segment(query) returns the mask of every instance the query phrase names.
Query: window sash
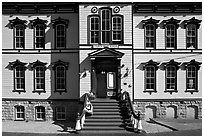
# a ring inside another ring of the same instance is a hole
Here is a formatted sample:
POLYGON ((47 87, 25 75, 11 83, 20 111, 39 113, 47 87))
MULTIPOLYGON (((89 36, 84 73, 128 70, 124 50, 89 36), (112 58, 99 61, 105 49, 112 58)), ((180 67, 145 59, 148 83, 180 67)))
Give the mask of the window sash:
POLYGON ((15 42, 15 48, 24 48, 24 32, 25 34, 24 30, 24 26, 20 24, 19 25, 15 25, 14 33, 15 31, 14 35, 15 34, 14 36, 15 42))
POLYGON ((110 33, 111 29, 111 11, 108 9, 104 9, 102 10, 101 11, 101 37, 102 43, 110 43, 110 39, 111 35, 110 33))
POLYGON ((65 120, 66 118, 66 112, 65 107, 56 107, 56 119, 59 120, 65 120))
POLYGON ((24 67, 20 66, 16 66, 15 69, 15 89, 18 90, 24 90, 25 88, 25 80, 24 82, 25 78, 25 74, 24 67))
POLYGON ((115 41, 121 41, 122 39, 122 18, 120 17, 113 17, 112 20, 112 40, 115 41))
POLYGON ((35 48, 44 48, 45 38, 44 39, 45 35, 44 32, 45 34, 45 30, 44 25, 38 24, 40 25, 36 25, 35 28, 35 48))
POLYGON ((177 71, 175 66, 168 66, 166 69, 166 90, 176 90, 177 86, 176 88, 176 75, 177 71))
POLYGON ((145 77, 145 89, 148 90, 155 90, 156 88, 156 71, 154 66, 147 66, 145 69, 145 74, 146 72, 145 77))
POLYGON ((186 35, 187 49, 188 47, 192 47, 196 48, 197 42, 197 32, 196 25, 192 24, 188 24, 190 25, 187 25, 186 30, 186 35))
POLYGON ((44 67, 42 66, 36 66, 35 69, 35 90, 44 90, 45 88, 45 74, 44 67))
POLYGON ((64 24, 59 24, 57 25, 56 26, 56 48, 65 48, 66 44, 66 28, 64 24))
POLYGON ((155 26, 153 24, 149 24, 145 26, 145 42, 146 48, 154 48, 155 46, 155 26))
POLYGON ((65 90, 66 88, 66 71, 64 66, 57 66, 56 69, 56 90, 65 90))
POLYGON ((166 26, 166 47, 169 48, 175 48, 176 42, 176 29, 175 25, 171 24, 170 24, 166 26))
POLYGON ((91 41, 89 42, 94 43, 99 43, 99 17, 91 17, 90 20, 90 34, 91 38, 90 36, 91 41))
POLYGON ((16 119, 19 120, 24 120, 25 116, 24 107, 22 106, 17 106, 15 107, 16 113, 16 119))
POLYGON ((195 66, 190 66, 188 67, 187 68, 187 76, 186 80, 187 86, 187 90, 197 90, 197 71, 195 66))
POLYGON ((36 120, 44 120, 45 118, 45 108, 41 106, 37 106, 36 109, 36 120))

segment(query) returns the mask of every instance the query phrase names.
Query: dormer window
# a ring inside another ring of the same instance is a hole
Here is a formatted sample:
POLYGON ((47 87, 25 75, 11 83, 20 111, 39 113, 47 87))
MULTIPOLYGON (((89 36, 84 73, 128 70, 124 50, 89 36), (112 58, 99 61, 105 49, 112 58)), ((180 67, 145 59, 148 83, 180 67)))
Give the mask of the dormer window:
POLYGON ((151 17, 150 19, 144 20, 142 21, 144 30, 145 32, 145 48, 148 49, 155 49, 156 47, 156 30, 158 26, 157 24, 159 21, 160 20, 156 20, 151 17))
POLYGON ((172 17, 172 18, 163 21, 165 29, 165 38, 166 48, 169 49, 176 49, 177 47, 177 30, 179 26, 178 24, 180 21, 181 20, 177 20, 172 17))
POLYGON ((37 19, 31 20, 30 20, 32 28, 34 28, 34 45, 35 49, 40 49, 45 48, 45 33, 46 25, 47 21, 45 20, 39 19, 37 16, 37 19))
POLYGON ((9 64, 11 67, 11 68, 14 72, 14 88, 13 92, 20 92, 18 93, 22 92, 25 92, 25 73, 26 67, 24 66, 28 63, 24 63, 18 60, 17 60, 13 62, 9 62, 9 64))
POLYGON ((12 30, 13 28, 14 32, 14 48, 17 49, 24 49, 25 47, 25 31, 26 25, 24 24, 28 22, 26 20, 22 20, 17 17, 15 18, 17 19, 9 20, 11 27, 12 30))
POLYGON ((197 29, 199 29, 201 21, 202 20, 195 19, 195 17, 194 17, 189 20, 185 20, 184 23, 185 23, 184 26, 186 29, 186 46, 188 50, 190 48, 197 49, 197 38, 198 40, 197 35, 197 29))
POLYGON ((55 45, 56 49, 65 49, 66 47, 66 37, 68 25, 68 20, 63 19, 59 17, 58 19, 52 20, 53 27, 55 30, 55 45))

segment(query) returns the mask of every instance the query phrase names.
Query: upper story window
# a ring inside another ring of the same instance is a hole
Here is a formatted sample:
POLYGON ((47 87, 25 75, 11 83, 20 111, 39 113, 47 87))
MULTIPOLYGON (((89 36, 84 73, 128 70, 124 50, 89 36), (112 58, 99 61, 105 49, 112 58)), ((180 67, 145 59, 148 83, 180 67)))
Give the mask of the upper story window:
POLYGON ((156 30, 158 26, 157 24, 159 21, 160 20, 156 20, 151 17, 151 18, 146 20, 142 20, 144 31, 145 29, 145 48, 150 49, 148 48, 152 49, 155 49, 156 47, 156 30))
POLYGON ((40 49, 45 48, 45 33, 46 25, 47 21, 45 20, 39 19, 37 16, 37 19, 31 20, 30 20, 32 28, 34 28, 34 46, 36 49, 40 49))
POLYGON ((66 40, 67 32, 68 24, 68 20, 63 19, 59 17, 58 19, 52 20, 53 27, 55 30, 55 48, 60 49, 65 49, 66 47, 66 40))
POLYGON ((158 68, 158 66, 157 66, 159 63, 152 61, 154 60, 148 60, 150 61, 146 62, 144 66, 143 65, 145 73, 144 77, 145 75, 145 80, 144 84, 145 88, 144 92, 156 92, 156 71, 158 68))
POLYGON ((66 78, 67 80, 66 75, 67 77, 66 72, 68 69, 68 63, 66 62, 64 62, 60 60, 59 60, 56 62, 52 63, 53 67, 53 69, 55 72, 55 92, 59 92, 61 94, 62 92, 66 92, 67 91, 66 84, 66 78))
POLYGON ((195 17, 194 17, 189 20, 185 20, 184 23, 185 23, 184 26, 186 29, 186 47, 188 48, 192 48, 197 49, 197 42, 198 40, 197 35, 198 37, 197 33, 197 29, 199 29, 201 21, 202 20, 195 19, 195 17))
POLYGON ((194 60, 192 60, 189 62, 184 63, 187 65, 185 65, 186 69, 186 92, 198 92, 198 71, 200 68, 201 63, 194 60))
POLYGON ((177 92, 177 71, 179 68, 179 66, 178 66, 180 63, 173 61, 175 60, 170 60, 169 62, 165 63, 165 68, 166 76, 165 74, 166 78, 165 77, 166 81, 166 88, 165 92, 171 92, 169 93, 176 92, 177 92))
POLYGON ((27 23, 27 22, 26 20, 22 20, 17 17, 15 18, 17 19, 9 20, 11 26, 9 27, 14 30, 14 48, 17 49, 21 49, 25 48, 25 31, 26 27, 25 23, 27 23))
POLYGON ((24 106, 18 106, 20 105, 16 106, 15 107, 15 119, 18 120, 24 120, 25 118, 25 110, 24 106))
MULTIPOLYGON (((89 16, 89 22, 90 26, 89 31, 90 32, 89 41, 92 44, 121 44, 123 41, 123 16, 119 14, 112 14, 112 10, 113 9, 104 7, 99 9, 99 12, 98 14, 94 14, 89 16)), ((96 13, 98 10, 96 7, 92 7, 94 8, 94 12, 92 13, 96 13)))
POLYGON ((44 63, 38 60, 36 62, 30 63, 30 65, 32 69, 34 72, 34 91, 32 92, 38 92, 40 95, 40 92, 45 92, 45 74, 46 66, 44 66, 48 63, 44 63))
POLYGON ((14 72, 14 88, 13 92, 20 92, 18 93, 23 92, 25 92, 25 73, 26 67, 24 66, 28 63, 24 63, 18 60, 17 60, 13 62, 9 62, 9 63, 11 67, 12 70, 13 68, 14 72))
POLYGON ((163 21, 165 29, 165 38, 166 48, 169 49, 176 49, 177 47, 177 28, 179 27, 178 22, 179 24, 180 20, 177 20, 172 17, 172 18, 163 21))

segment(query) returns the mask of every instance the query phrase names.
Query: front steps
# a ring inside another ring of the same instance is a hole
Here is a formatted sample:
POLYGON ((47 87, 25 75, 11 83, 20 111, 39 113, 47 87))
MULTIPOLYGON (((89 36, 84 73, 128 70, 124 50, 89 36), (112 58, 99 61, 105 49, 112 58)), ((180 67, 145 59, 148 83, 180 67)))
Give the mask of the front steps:
POLYGON ((128 117, 124 112, 126 111, 117 100, 109 99, 96 99, 92 101, 91 102, 93 106, 93 115, 89 116, 87 116, 85 122, 84 127, 82 131, 85 132, 94 132, 115 133, 128 133, 125 128, 125 123, 128 117))

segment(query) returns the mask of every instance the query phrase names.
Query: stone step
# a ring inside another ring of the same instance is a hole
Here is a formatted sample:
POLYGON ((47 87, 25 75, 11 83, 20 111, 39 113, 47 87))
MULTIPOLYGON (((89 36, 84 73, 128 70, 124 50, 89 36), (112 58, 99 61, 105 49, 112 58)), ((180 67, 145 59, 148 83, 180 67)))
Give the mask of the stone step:
POLYGON ((86 118, 85 122, 122 122, 123 121, 122 118, 86 118))
POLYGON ((105 131, 103 130, 110 131, 114 131, 112 130, 116 131, 125 130, 124 127, 116 126, 84 126, 83 130, 90 130, 95 131, 93 130, 101 131, 105 131))
POLYGON ((88 126, 109 126, 107 127, 112 126, 116 126, 114 127, 122 126, 123 125, 121 120, 121 122, 87 122, 86 120, 84 125, 85 127, 88 126))
POLYGON ((104 112, 105 115, 106 113, 107 112, 120 112, 120 109, 115 108, 117 109, 102 108, 93 108, 93 112, 95 113, 96 112, 104 112))

